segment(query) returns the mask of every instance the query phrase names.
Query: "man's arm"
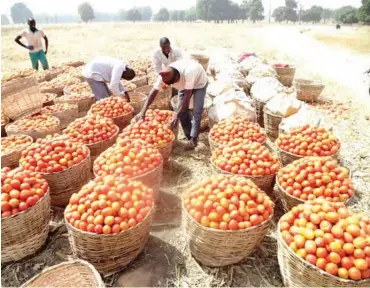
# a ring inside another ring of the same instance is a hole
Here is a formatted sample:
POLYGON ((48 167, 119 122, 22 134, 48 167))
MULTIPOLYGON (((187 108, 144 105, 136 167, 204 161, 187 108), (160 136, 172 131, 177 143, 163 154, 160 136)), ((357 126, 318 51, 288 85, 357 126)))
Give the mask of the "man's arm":
POLYGON ((46 35, 43 37, 45 41, 45 54, 47 54, 48 50, 48 39, 46 35))
POLYGON ((30 47, 23 44, 20 40, 22 37, 22 35, 18 35, 15 39, 14 41, 19 45, 29 50, 31 50, 31 49, 30 47))
POLYGON ((121 91, 120 88, 120 81, 122 77, 122 74, 125 68, 125 65, 123 64, 118 64, 120 65, 116 65, 113 67, 112 74, 110 84, 110 88, 114 96, 118 96, 124 93, 126 91, 121 91))
POLYGON ((179 106, 179 108, 177 112, 177 115, 178 117, 180 113, 185 112, 186 112, 189 107, 190 101, 192 94, 192 90, 185 90, 183 91, 184 95, 183 98, 179 106))
POLYGON ((146 100, 140 113, 135 117, 135 121, 137 121, 145 119, 145 115, 147 110, 149 107, 153 102, 158 94, 160 87, 160 86, 162 82, 162 78, 159 76, 156 83, 155 83, 146 100))

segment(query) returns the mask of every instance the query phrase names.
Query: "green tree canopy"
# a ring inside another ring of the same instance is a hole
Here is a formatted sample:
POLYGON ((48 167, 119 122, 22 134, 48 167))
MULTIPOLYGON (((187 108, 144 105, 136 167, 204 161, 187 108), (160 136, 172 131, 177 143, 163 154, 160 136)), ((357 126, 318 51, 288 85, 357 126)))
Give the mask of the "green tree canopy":
POLYGON ((185 11, 184 16, 184 20, 189 22, 193 22, 193 21, 197 20, 197 11, 195 7, 192 7, 185 11))
POLYGON ((139 7, 137 8, 139 11, 141 15, 141 20, 144 21, 150 21, 152 18, 153 12, 151 7, 149 6, 145 6, 143 7, 139 7))
POLYGON ((78 6, 78 14, 79 14, 82 21, 84 22, 88 22, 92 21, 95 17, 95 14, 93 8, 90 3, 86 2, 82 3, 78 6))
POLYGON ((243 3, 246 8, 247 8, 248 12, 248 18, 255 23, 256 21, 260 21, 264 19, 264 14, 263 16, 264 10, 264 8, 261 0, 245 0, 243 3))
POLYGON ((348 24, 356 23, 359 21, 357 13, 357 9, 351 6, 343 6, 335 11, 335 19, 340 22, 348 24))
POLYGON ((321 17, 324 21, 324 23, 328 20, 332 19, 334 15, 334 11, 330 9, 324 8, 321 14, 321 17))
POLYGON ((127 20, 130 21, 136 22, 137 21, 141 21, 142 17, 142 16, 138 9, 137 8, 133 8, 127 11, 127 20))
POLYGON ((359 21, 369 24, 370 24, 370 0, 362 0, 362 4, 364 4, 359 8, 358 13, 358 17, 359 21))
POLYGON ((157 21, 164 22, 169 21, 170 17, 169 11, 165 8, 161 8, 158 13, 154 16, 154 20, 157 21))
POLYGON ((3 14, 1 14, 1 25, 9 25, 10 23, 10 22, 7 16, 3 14))
POLYGON ((27 22, 27 19, 33 17, 33 13, 32 12, 24 3, 20 2, 19 3, 15 3, 11 8, 11 17, 13 21, 13 23, 18 24, 23 24, 27 22))

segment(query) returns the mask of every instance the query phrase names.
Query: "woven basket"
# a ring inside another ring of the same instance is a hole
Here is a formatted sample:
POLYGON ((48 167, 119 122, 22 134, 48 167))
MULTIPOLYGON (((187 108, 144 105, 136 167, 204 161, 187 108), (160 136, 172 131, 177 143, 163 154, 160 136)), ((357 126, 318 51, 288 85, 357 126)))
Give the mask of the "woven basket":
MULTIPOLYGON (((282 167, 283 167, 291 163, 296 160, 303 158, 304 158, 304 156, 296 155, 281 149, 277 144, 275 141, 276 150, 280 161, 281 165, 282 163, 282 167)), ((335 155, 331 156, 332 158, 337 159, 338 159, 339 154, 339 150, 335 155)))
POLYGON ((67 110, 66 110, 59 112, 54 113, 50 113, 44 114, 46 113, 41 113, 41 114, 54 116, 55 117, 59 119, 60 123, 60 129, 64 129, 71 123, 76 119, 77 119, 79 114, 78 107, 78 106, 74 104, 67 110))
POLYGON ((217 121, 210 116, 209 115, 208 124, 209 128, 212 129, 212 127, 218 123, 220 121, 217 121))
POLYGON ((272 214, 269 219, 258 225, 245 230, 228 231, 218 230, 202 226, 191 217, 183 206, 183 213, 185 221, 185 228, 187 239, 191 254, 196 260, 209 267, 220 267, 234 264, 239 262, 249 255, 263 240, 268 231, 272 214))
POLYGON ((1 125, 1 137, 5 137, 7 136, 5 128, 6 126, 10 121, 10 119, 6 116, 4 114, 4 117, 6 117, 6 123, 1 125))
POLYGON ((133 117, 133 111, 131 112, 121 116, 115 117, 111 117, 111 118, 118 127, 120 132, 129 125, 133 117))
POLYGON ((291 66, 289 67, 276 67, 276 65, 274 65, 274 68, 277 73, 278 77, 278 79, 283 85, 287 87, 291 87, 294 79, 296 68, 291 66))
POLYGON ((135 77, 132 81, 131 79, 131 83, 135 84, 137 88, 148 85, 148 80, 146 76, 138 76, 140 77, 135 77))
POLYGON ((90 151, 89 155, 81 162, 62 171, 54 173, 41 173, 48 183, 50 188, 51 204, 57 206, 63 207, 67 205, 72 194, 77 193, 81 188, 84 185, 90 180, 91 176, 91 166, 90 151))
POLYGON ((50 194, 48 190, 43 197, 33 206, 26 210, 15 215, 1 219, 1 263, 13 261, 17 261, 36 252, 45 242, 47 238, 49 230, 50 212, 50 194))
POLYGON ((50 88, 40 88, 40 92, 43 93, 52 93, 57 95, 58 97, 63 95, 63 92, 64 86, 61 85, 61 86, 50 88))
POLYGON ((130 94, 129 92, 130 100, 130 104, 134 109, 134 113, 135 115, 139 113, 142 109, 147 98, 147 95, 143 94, 145 93, 132 92, 130 94))
POLYGON ((44 270, 39 274, 34 277, 21 286, 21 288, 32 287, 97 287, 101 288, 105 287, 100 275, 92 265, 85 261, 79 260, 74 260, 67 262, 62 262, 62 263, 48 268, 44 270))
POLYGON ((295 81, 295 85, 297 92, 297 99, 303 101, 309 102, 317 100, 322 92, 325 86, 320 82, 313 81, 309 80, 300 79, 296 79, 295 81))
MULTIPOLYGON (((207 95, 206 94, 204 101, 203 114, 202 112, 201 124, 200 129, 203 130, 207 129, 209 126, 209 122, 208 111, 209 109, 212 105, 212 98, 207 95)), ((179 99, 178 95, 171 98, 171 105, 174 111, 178 111, 179 99)), ((193 98, 191 98, 189 108, 191 118, 192 117, 193 105, 193 98)))
MULTIPOLYGON (((151 109, 168 110, 169 110, 170 102, 172 92, 171 88, 164 90, 160 89, 155 99, 150 106, 151 109)), ((153 85, 148 85, 135 89, 134 93, 135 92, 142 93, 148 95, 150 95, 149 94, 153 87, 153 85)))
POLYGON ((264 106, 265 106, 267 102, 264 102, 254 98, 252 98, 254 107, 255 107, 257 116, 257 122, 260 126, 264 128, 264 106))
POLYGON ((205 71, 207 71, 209 64, 210 57, 206 55, 202 54, 194 53, 192 53, 188 56, 190 56, 190 59, 192 59, 196 61, 200 64, 201 64, 205 71))
POLYGON ((27 135, 27 137, 32 141, 27 145, 23 146, 19 149, 15 149, 11 151, 8 153, 3 153, 3 151, 2 150, 1 157, 1 165, 2 169, 4 167, 15 168, 19 166, 19 161, 21 157, 22 153, 22 151, 26 149, 29 145, 31 145, 33 141, 32 137, 27 135))
POLYGON ((55 103, 54 101, 57 97, 57 95, 53 93, 51 93, 51 99, 49 101, 43 102, 43 107, 50 106, 54 105, 55 103))
POLYGON ((283 118, 282 116, 277 115, 273 114, 265 107, 263 110, 264 123, 264 127, 267 135, 270 139, 270 140, 274 142, 278 137, 279 135, 279 126, 283 118))
POLYGON ((2 113, 8 116, 10 119, 15 120, 19 118, 28 116, 37 113, 41 110, 43 102, 43 98, 39 90, 36 78, 32 77, 28 77, 26 78, 15 79, 1 85, 1 101, 2 113))
POLYGON ((217 173, 238 176, 243 177, 249 179, 255 183, 261 190, 268 194, 273 192, 272 191, 274 186, 275 178, 275 174, 259 176, 254 176, 244 175, 234 174, 230 172, 225 171, 221 169, 214 164, 212 160, 211 159, 211 163, 213 170, 217 173))
POLYGON ((218 143, 213 140, 212 140, 210 132, 208 135, 208 139, 210 147, 211 153, 215 152, 213 151, 220 147, 224 145, 218 143))
POLYGON ((278 260, 282 277, 286 287, 370 287, 370 279, 357 281, 343 279, 329 274, 304 260, 293 252, 284 241, 280 232, 280 222, 278 225, 277 237, 278 249, 278 260))
POLYGON ((166 144, 161 147, 157 147, 158 151, 160 152, 163 157, 163 161, 165 164, 168 163, 172 150, 175 139, 175 136, 174 139, 170 142, 166 144))
POLYGON ((79 67, 85 65, 85 62, 81 61, 71 61, 73 62, 68 62, 64 64, 65 66, 74 67, 79 67))
POLYGON ((14 123, 9 123, 5 128, 6 132, 8 136, 14 135, 18 135, 23 134, 31 136, 34 140, 36 140, 40 138, 44 138, 48 135, 60 134, 60 123, 58 118, 51 116, 51 117, 55 118, 56 123, 58 124, 53 127, 49 127, 48 129, 44 130, 26 130, 28 131, 18 130, 11 125, 14 123))
POLYGON ((89 148, 90 152, 91 162, 92 164, 100 154, 104 151, 110 147, 114 145, 117 139, 119 131, 119 129, 116 125, 116 133, 110 138, 100 142, 91 144, 84 144, 89 148))
POLYGON ((141 253, 147 242, 150 232, 152 221, 153 208, 151 210, 142 222, 127 230, 116 234, 105 235, 86 232, 77 229, 65 220, 68 231, 70 244, 74 255, 79 258, 87 261, 91 264, 101 273, 105 276, 108 276, 117 272, 124 268, 141 253))
POLYGON ((63 103, 74 104, 78 106, 78 118, 84 117, 90 109, 93 104, 95 103, 96 99, 94 95, 92 93, 91 97, 86 98, 78 100, 74 99, 58 98, 54 101, 57 103, 63 103))

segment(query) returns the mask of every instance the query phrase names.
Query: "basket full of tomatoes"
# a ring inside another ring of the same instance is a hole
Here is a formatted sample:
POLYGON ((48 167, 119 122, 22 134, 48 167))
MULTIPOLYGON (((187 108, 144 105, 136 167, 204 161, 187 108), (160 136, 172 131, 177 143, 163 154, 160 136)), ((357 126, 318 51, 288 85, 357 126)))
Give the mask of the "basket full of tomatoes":
POLYGON ((341 203, 328 202, 323 199, 319 199, 296 206, 279 220, 277 233, 278 251, 278 259, 285 286, 290 287, 370 287, 370 222, 369 217, 362 215, 354 215, 341 203))
MULTIPOLYGON (((167 110, 170 108, 170 100, 172 95, 172 91, 171 87, 166 89, 160 89, 154 101, 152 102, 151 107, 152 109, 167 110)), ((146 95, 149 95, 150 91, 153 89, 153 85, 146 85, 135 89, 134 92, 142 93, 146 95)))
POLYGON ((7 137, 1 139, 1 167, 5 167, 14 168, 18 167, 22 151, 30 145, 31 145, 33 141, 32 137, 31 137, 27 135, 15 135, 7 137))
POLYGON ((184 196, 183 202, 184 206, 183 211, 188 244, 193 257, 204 265, 212 267, 219 267, 234 264, 239 262, 250 254, 263 240, 268 231, 269 226, 273 213, 274 204, 267 195, 263 192, 250 180, 245 178, 226 175, 219 175, 212 178, 207 178, 192 186, 184 196))
POLYGON ((36 252, 45 242, 48 236, 50 215, 50 197, 48 184, 41 174, 20 169, 11 170, 10 168, 3 168, 1 175, 1 197, 2 201, 1 206, 1 262, 17 261, 36 252))
POLYGON ((63 103, 60 103, 50 106, 43 107, 40 111, 41 115, 50 115, 54 116, 58 118, 60 122, 60 128, 63 129, 65 128, 78 117, 78 106, 74 104, 63 103))
POLYGON ((257 123, 251 122, 247 117, 240 115, 236 115, 229 119, 219 122, 212 127, 209 134, 209 141, 210 147, 212 152, 217 148, 221 146, 228 146, 235 140, 242 140, 261 143, 264 144, 266 140, 266 134, 263 128, 260 127, 257 123))
POLYGON ((115 96, 110 97, 106 98, 100 100, 91 106, 90 110, 89 110, 88 114, 93 115, 99 115, 103 117, 111 118, 118 127, 119 127, 120 131, 130 124, 133 114, 134 110, 132 106, 122 98, 115 96))
POLYGON ((147 98, 148 98, 146 94, 137 92, 131 92, 129 93, 130 97, 130 104, 133 108, 134 109, 134 113, 137 114, 141 111, 147 98))
POLYGON ((99 116, 100 115, 92 115, 77 119, 68 126, 63 132, 63 134, 68 136, 71 141, 78 142, 85 145, 89 148, 90 152, 91 161, 93 162, 100 154, 115 143, 118 135, 119 129, 112 119, 99 116))
POLYGON ((42 94, 43 100, 43 107, 50 106, 51 106, 55 104, 54 101, 57 97, 57 94, 51 93, 44 93, 42 94))
POLYGON ((350 177, 350 172, 347 168, 339 166, 336 160, 329 156, 327 157, 307 157, 300 159, 294 161, 283 168, 278 173, 276 179, 278 189, 276 191, 281 199, 286 210, 290 210, 293 207, 303 203, 308 200, 313 200, 322 198, 331 202, 342 202, 347 203, 352 196, 356 193, 350 177))
POLYGON ((95 176, 101 176, 112 175, 118 177, 123 176, 131 180, 139 181, 148 187, 152 188, 156 197, 158 197, 160 185, 162 177, 163 167, 163 157, 153 144, 149 144, 142 140, 135 139, 133 140, 127 139, 118 141, 119 142, 105 151, 94 161, 93 169, 95 176))
POLYGON ((288 132, 279 134, 276 144, 278 155, 283 166, 285 166, 295 160, 308 156, 316 156, 320 157, 329 156, 336 158, 339 154, 340 144, 339 140, 323 127, 310 127, 308 124, 294 129, 288 132))
POLYGON ((226 174, 231 174, 245 177, 250 179, 262 190, 267 193, 272 192, 275 176, 280 167, 280 164, 277 156, 272 155, 268 149, 263 145, 257 142, 250 142, 242 143, 238 140, 231 141, 231 146, 221 147, 214 151, 211 159, 211 163, 216 172, 226 174))
POLYGON ((155 148, 157 148, 162 155, 165 163, 169 160, 172 150, 175 139, 175 135, 169 128, 167 123, 162 124, 157 122, 147 121, 139 121, 128 126, 120 133, 118 137, 118 141, 128 139, 134 140, 135 139, 143 140, 149 144, 153 144, 155 148))
POLYGON ((139 181, 133 181, 120 177, 116 177, 112 175, 108 175, 103 177, 98 177, 83 186, 79 192, 72 195, 64 215, 69 235, 69 239, 74 255, 87 261, 93 265, 97 270, 105 276, 112 274, 124 268, 133 260, 137 257, 144 248, 149 236, 152 220, 152 209, 154 201, 153 190, 147 187, 139 181))
POLYGON ((26 170, 41 173, 48 182, 50 188, 51 204, 58 206, 66 206, 72 194, 80 190, 80 188, 90 180, 91 173, 90 152, 88 148, 84 145, 60 138, 40 139, 22 151, 22 156, 19 162, 20 166, 26 170))

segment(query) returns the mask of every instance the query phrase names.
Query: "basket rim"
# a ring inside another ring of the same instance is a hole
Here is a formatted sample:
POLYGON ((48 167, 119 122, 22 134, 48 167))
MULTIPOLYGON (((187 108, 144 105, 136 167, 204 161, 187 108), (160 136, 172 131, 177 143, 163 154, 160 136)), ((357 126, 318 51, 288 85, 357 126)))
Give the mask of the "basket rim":
POLYGON ((235 174, 231 172, 225 171, 215 165, 213 161, 212 156, 210 160, 210 161, 213 168, 222 173, 225 174, 236 176, 249 178, 254 179, 260 179, 264 178, 269 177, 275 178, 276 174, 262 175, 251 175, 235 174))
POLYGON ((186 214, 186 218, 192 219, 191 220, 192 222, 200 228, 208 232, 217 232, 227 234, 231 234, 231 233, 235 234, 240 233, 238 234, 243 234, 243 233, 252 231, 259 228, 264 225, 270 222, 273 217, 274 213, 271 213, 268 219, 255 226, 252 226, 246 229, 230 230, 226 230, 216 229, 208 227, 206 227, 197 222, 189 213, 186 209, 182 200, 182 208, 183 210, 186 214))
MULTIPOLYGON (((363 279, 358 281, 347 279, 343 279, 337 276, 332 275, 323 270, 320 269, 307 261, 304 260, 293 252, 290 247, 286 244, 282 237, 280 230, 280 219, 279 219, 277 227, 277 238, 278 242, 282 243, 282 244, 286 250, 290 252, 288 253, 295 256, 294 257, 304 265, 309 266, 306 268, 310 268, 318 272, 323 275, 341 282, 350 284, 351 283, 355 283, 356 285, 360 283, 370 283, 370 279, 363 279)), ((286 212, 282 217, 287 214, 286 212)), ((352 287, 356 287, 358 286, 354 286, 352 287)), ((353 286, 348 286, 351 287, 353 286)))
MULTIPOLYGON (((280 138, 277 138, 274 143, 278 152, 283 152, 291 156, 298 157, 298 158, 313 157, 336 157, 338 156, 340 151, 340 148, 341 144, 339 147, 338 151, 334 154, 333 155, 321 156, 307 156, 297 155, 282 149, 278 146, 277 141, 280 138)), ((340 144, 340 142, 338 143, 340 144)))
MULTIPOLYGON (((33 208, 39 206, 42 201, 46 201, 47 195, 49 195, 49 199, 51 197, 50 194, 50 188, 48 184, 48 188, 43 197, 40 198, 36 203, 36 204, 28 208, 27 210, 19 212, 13 215, 3 218, 1 218, 1 224, 3 221, 7 221, 5 220, 14 218, 13 219, 21 215, 25 216, 28 212, 29 214, 32 209, 33 208)), ((40 172, 36 172, 34 173, 38 173, 40 172)), ((44 180, 47 182, 45 178, 44 180)))
POLYGON ((51 94, 52 96, 52 98, 48 100, 43 102, 43 104, 48 103, 55 100, 57 98, 57 94, 56 93, 52 93, 47 92, 45 93, 41 93, 43 97, 44 95, 45 94, 51 94))
POLYGON ((3 124, 0 125, 3 127, 5 127, 8 123, 9 125, 10 119, 7 115, 6 115, 3 113, 2 112, 2 116, 5 117, 7 122, 3 124))
MULTIPOLYGON (((146 101, 146 100, 148 97, 145 93, 132 91, 132 92, 129 93, 130 99, 132 94, 136 95, 134 94, 138 95, 137 94, 141 97, 142 97, 144 98, 138 101, 135 101, 135 103, 140 103, 146 101)), ((130 101, 131 99, 130 103, 132 103, 133 102, 131 98, 130 101)))
MULTIPOLYGON (((49 129, 44 130, 42 129, 34 129, 30 130, 19 130, 17 131, 24 132, 44 132, 49 129)), ((60 126, 60 119, 55 116, 51 115, 47 115, 43 114, 45 116, 55 118, 54 120, 58 124, 53 127, 55 128, 60 126)), ((27 116, 25 118, 21 118, 16 120, 16 121, 9 123, 6 126, 6 130, 9 130, 9 126, 10 128, 12 124, 13 126, 18 120, 22 120, 26 118, 27 116)), ((28 115, 31 117, 32 117, 32 115, 28 115)), ((11 130, 9 131, 13 131, 15 130, 11 130)), ((21 132, 20 134, 22 134, 21 132)))
POLYGON ((275 114, 274 114, 269 110, 268 110, 266 106, 264 106, 263 111, 265 113, 269 115, 270 116, 272 116, 276 118, 280 118, 282 119, 286 117, 282 116, 279 115, 275 114))
MULTIPOLYGON (((87 160, 91 161, 90 160, 90 149, 85 145, 81 145, 88 150, 88 155, 80 162, 69 167, 68 168, 61 171, 49 173, 45 172, 36 172, 42 175, 50 176, 59 175, 63 173, 67 173, 67 170, 69 173, 69 171, 77 166, 81 165, 83 163, 87 160)), ((24 167, 19 166, 22 168, 24 167)))
MULTIPOLYGON (((85 94, 80 94, 77 92, 73 92, 71 93, 63 94, 62 96, 58 97, 57 96, 58 101, 79 101, 88 99, 93 98, 95 98, 95 96, 91 91, 91 95, 89 92, 89 95, 85 94), (81 99, 65 99, 67 98, 74 95, 78 95, 83 96, 85 97, 81 99)), ((54 94, 56 93, 51 93, 54 94)))
POLYGON ((68 230, 70 229, 74 232, 80 233, 85 235, 96 236, 104 238, 105 236, 105 239, 110 238, 112 238, 130 231, 131 229, 136 228, 142 226, 144 222, 146 222, 149 218, 150 215, 151 217, 154 213, 154 202, 153 205, 148 213, 141 222, 132 227, 124 231, 120 231, 119 233, 113 234, 101 234, 85 231, 78 229, 69 223, 66 218, 67 209, 64 210, 63 217, 68 230))
POLYGON ((63 111, 54 112, 48 113, 43 112, 42 110, 45 108, 55 106, 59 104, 57 103, 58 104, 54 104, 50 106, 44 107, 42 107, 40 111, 41 115, 50 115, 54 116, 55 114, 62 113, 70 112, 76 109, 77 108, 78 110, 78 105, 76 104, 64 103, 62 104, 67 104, 72 106, 74 107, 71 107, 63 111))
POLYGON ((275 63, 271 65, 276 69, 296 69, 296 66, 293 64, 289 64, 287 63, 285 64, 289 66, 287 67, 279 67, 275 66, 283 63, 281 63, 275 63))
POLYGON ((322 88, 320 87, 325 87, 325 86, 322 81, 307 79, 299 78, 294 80, 295 82, 295 84, 300 85, 312 86, 316 86, 322 88))
POLYGON ((74 259, 74 260, 62 262, 62 263, 45 268, 39 273, 20 286, 22 288, 28 287, 28 285, 29 285, 40 277, 51 272, 56 269, 60 267, 73 265, 78 264, 80 264, 87 267, 92 273, 92 274, 100 284, 103 284, 103 282, 100 275, 93 265, 88 262, 84 260, 78 259, 74 259))
MULTIPOLYGON (((101 115, 97 113, 92 113, 91 111, 91 107, 87 114, 88 115, 97 115, 101 117, 108 118, 112 119, 113 120, 128 116, 132 115, 134 111, 134 108, 130 105, 129 104, 131 112, 126 113, 118 116, 112 117, 110 117, 105 115, 101 115)), ((92 105, 94 105, 98 103, 98 102, 104 99, 107 99, 105 98, 102 99, 92 105)))
POLYGON ((20 152, 25 149, 34 142, 32 137, 26 134, 15 134, 17 135, 12 135, 5 137, 2 138, 1 141, 11 137, 23 137, 25 136, 31 140, 31 142, 23 147, 18 149, 14 149, 6 153, 5 154, 1 148, 1 157, 6 156, 15 152, 20 152))

